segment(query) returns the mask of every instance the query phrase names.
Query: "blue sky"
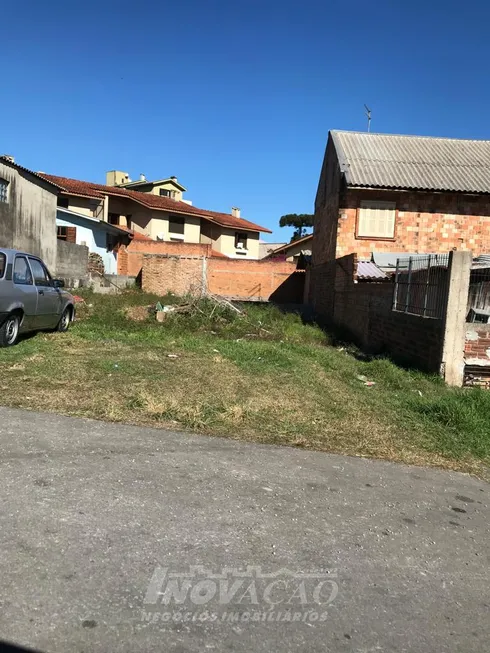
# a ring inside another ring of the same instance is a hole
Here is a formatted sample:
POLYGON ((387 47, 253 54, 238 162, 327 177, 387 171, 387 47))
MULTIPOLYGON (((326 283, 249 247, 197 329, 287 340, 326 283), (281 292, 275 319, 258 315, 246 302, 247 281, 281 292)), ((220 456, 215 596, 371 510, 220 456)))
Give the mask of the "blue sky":
POLYGON ((373 108, 372 131, 490 139, 490 74, 489 3, 482 0, 462 3, 449 0, 376 1, 280 0, 189 0, 150 2, 62 2, 25 0, 3 6, 0 30, 2 53, 0 120, 0 151, 15 155, 17 162, 32 169, 104 183, 106 170, 114 168, 155 179, 175 174, 188 189, 187 197, 200 207, 229 212, 233 204, 241 207, 243 216, 275 230, 271 239, 287 240, 291 231, 278 229, 278 219, 284 213, 312 211, 328 129, 365 130, 364 102, 373 108))

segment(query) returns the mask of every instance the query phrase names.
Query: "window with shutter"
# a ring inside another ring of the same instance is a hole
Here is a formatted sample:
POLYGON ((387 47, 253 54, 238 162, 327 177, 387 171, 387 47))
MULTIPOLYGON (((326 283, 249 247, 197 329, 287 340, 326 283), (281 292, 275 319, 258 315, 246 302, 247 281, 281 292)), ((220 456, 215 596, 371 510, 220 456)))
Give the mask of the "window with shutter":
POLYGON ((394 238, 396 206, 394 202, 374 201, 362 201, 358 213, 357 237, 370 238, 394 238))

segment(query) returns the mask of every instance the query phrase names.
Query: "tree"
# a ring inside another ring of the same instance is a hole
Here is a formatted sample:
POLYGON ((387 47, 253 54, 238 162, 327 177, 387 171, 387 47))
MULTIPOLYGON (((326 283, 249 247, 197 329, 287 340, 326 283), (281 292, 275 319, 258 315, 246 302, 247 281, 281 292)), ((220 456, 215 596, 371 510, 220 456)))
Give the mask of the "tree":
POLYGON ((290 241, 293 242, 307 235, 307 230, 313 227, 313 220, 314 216, 311 214, 288 214, 282 216, 279 221, 280 227, 294 227, 294 231, 290 241))

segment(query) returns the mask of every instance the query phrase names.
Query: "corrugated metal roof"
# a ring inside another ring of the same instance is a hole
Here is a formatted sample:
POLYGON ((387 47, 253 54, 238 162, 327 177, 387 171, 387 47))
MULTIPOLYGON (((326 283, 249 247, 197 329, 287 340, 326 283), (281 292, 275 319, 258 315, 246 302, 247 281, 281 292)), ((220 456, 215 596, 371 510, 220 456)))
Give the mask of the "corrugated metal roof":
POLYGON ((331 134, 341 168, 348 186, 449 191, 476 193, 490 193, 490 141, 469 140, 355 132, 332 131, 331 134))
POLYGON ((388 279, 388 276, 378 267, 374 263, 370 261, 358 261, 357 268, 357 278, 361 280, 373 280, 380 281, 388 279))
POLYGON ((373 263, 383 269, 396 269, 398 259, 406 259, 410 258, 415 259, 419 258, 422 259, 426 258, 430 253, 425 254, 401 252, 381 252, 373 251, 371 255, 373 263))
POLYGON ((488 254, 483 254, 473 259, 472 265, 472 269, 486 269, 490 268, 490 255, 488 254))

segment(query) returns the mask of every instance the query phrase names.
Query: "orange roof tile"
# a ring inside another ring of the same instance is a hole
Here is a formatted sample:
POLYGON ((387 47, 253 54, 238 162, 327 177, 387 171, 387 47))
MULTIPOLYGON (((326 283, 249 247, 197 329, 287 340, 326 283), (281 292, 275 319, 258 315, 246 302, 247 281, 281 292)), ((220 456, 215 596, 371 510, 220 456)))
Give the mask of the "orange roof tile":
POLYGON ((272 233, 269 229, 241 218, 237 218, 229 214, 205 210, 171 198, 155 195, 151 193, 145 193, 118 187, 109 186, 47 174, 39 173, 45 179, 60 186, 66 194, 71 194, 75 195, 102 199, 105 195, 109 195, 126 197, 141 204, 147 208, 200 217, 225 227, 253 231, 272 233))

